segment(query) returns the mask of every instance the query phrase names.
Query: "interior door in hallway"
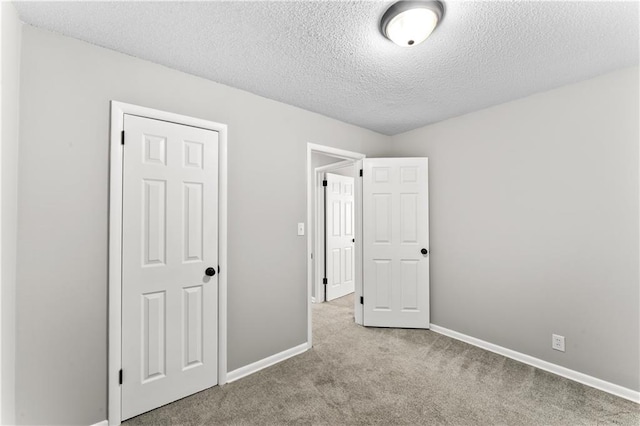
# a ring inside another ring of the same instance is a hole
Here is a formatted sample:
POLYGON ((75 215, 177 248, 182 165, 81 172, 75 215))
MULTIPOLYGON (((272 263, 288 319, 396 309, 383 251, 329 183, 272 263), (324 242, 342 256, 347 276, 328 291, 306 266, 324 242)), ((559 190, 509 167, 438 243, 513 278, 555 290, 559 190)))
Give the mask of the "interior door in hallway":
POLYGON ((354 178, 330 173, 326 173, 325 178, 327 183, 325 208, 326 220, 326 238, 327 302, 354 292, 355 263, 354 246, 354 178))
POLYGON ((363 324, 368 326, 414 328, 429 328, 429 233, 428 200, 428 158, 375 158, 363 160, 363 324))
POLYGON ((217 358, 218 336, 218 277, 216 273, 218 262, 218 132, 130 115, 124 115, 123 217, 122 252, 123 275, 122 280, 122 420, 126 419, 218 384, 217 358))

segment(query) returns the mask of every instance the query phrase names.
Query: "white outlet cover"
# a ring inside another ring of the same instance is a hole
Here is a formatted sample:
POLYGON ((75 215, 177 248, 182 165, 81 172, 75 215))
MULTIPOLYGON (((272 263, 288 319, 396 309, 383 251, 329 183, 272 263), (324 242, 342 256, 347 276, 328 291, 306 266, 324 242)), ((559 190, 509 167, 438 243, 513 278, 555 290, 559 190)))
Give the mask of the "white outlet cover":
POLYGON ((298 223, 297 230, 297 235, 300 236, 304 236, 305 230, 305 224, 303 223, 298 223))
POLYGON ((565 337, 560 335, 552 334, 552 349, 560 351, 565 352, 565 337))

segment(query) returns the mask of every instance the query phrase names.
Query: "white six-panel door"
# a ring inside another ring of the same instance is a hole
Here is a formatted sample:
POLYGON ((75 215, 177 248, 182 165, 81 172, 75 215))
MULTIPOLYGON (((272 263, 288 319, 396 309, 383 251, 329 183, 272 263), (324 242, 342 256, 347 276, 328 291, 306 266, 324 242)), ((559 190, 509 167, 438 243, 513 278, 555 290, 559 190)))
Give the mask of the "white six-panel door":
POLYGON ((327 278, 327 302, 354 292, 355 274, 354 225, 354 178, 330 173, 326 173, 325 178, 327 182, 325 210, 326 218, 326 256, 327 278))
POLYGON ((429 328, 429 276, 428 189, 428 163, 426 158, 376 158, 364 160, 363 175, 363 296, 364 300, 363 321, 366 326, 416 328, 429 328))
POLYGON ((217 384, 218 306, 218 276, 205 274, 206 268, 218 268, 218 132, 130 115, 124 115, 125 136, 123 181, 122 288, 122 420, 129 418, 217 384))

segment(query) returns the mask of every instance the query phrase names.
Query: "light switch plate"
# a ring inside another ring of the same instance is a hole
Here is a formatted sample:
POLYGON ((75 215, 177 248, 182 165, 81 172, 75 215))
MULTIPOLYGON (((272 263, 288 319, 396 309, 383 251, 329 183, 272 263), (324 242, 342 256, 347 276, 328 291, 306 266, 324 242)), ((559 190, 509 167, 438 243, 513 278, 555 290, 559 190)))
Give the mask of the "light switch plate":
POLYGON ((303 223, 298 223, 297 230, 297 235, 300 236, 304 236, 305 232, 305 224, 303 223))

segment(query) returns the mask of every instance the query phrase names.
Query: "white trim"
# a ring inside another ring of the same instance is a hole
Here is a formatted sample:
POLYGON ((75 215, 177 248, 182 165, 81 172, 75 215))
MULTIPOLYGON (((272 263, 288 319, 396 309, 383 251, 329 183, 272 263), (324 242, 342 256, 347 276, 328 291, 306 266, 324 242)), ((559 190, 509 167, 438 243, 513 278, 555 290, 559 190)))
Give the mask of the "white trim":
POLYGON ((303 353, 309 349, 307 342, 286 350, 250 364, 232 371, 227 374, 227 383, 233 382, 254 373, 283 361, 296 355, 303 353))
POLYGON ((313 260, 314 279, 313 288, 315 296, 312 300, 315 299, 315 303, 322 303, 326 302, 324 295, 324 291, 322 281, 324 269, 324 238, 321 238, 324 234, 324 194, 322 190, 321 182, 324 172, 317 169, 324 169, 325 165, 321 168, 316 168, 314 174, 314 181, 313 185, 314 189, 315 208, 313 212, 312 225, 314 225, 312 240, 314 245, 313 260))
MULTIPOLYGON (((307 198, 307 211, 306 226, 307 230, 314 230, 313 223, 313 197, 315 197, 315 172, 312 168, 312 155, 314 152, 332 156, 348 160, 355 160, 357 167, 366 156, 363 154, 326 146, 309 143, 307 143, 306 168, 307 198)), ((361 270, 357 266, 359 263, 361 267, 362 258, 359 252, 362 248, 361 241, 361 220, 358 216, 361 212, 361 206, 362 196, 361 185, 357 185, 360 179, 356 178, 356 182, 354 194, 355 202, 356 241, 355 245, 356 255, 356 300, 359 300, 358 289, 362 289, 359 282, 362 278, 361 270)), ((309 231, 307 237, 307 344, 308 349, 312 347, 312 294, 313 272, 313 263, 312 254, 314 249, 309 231)), ((356 323, 359 315, 362 319, 362 306, 356 303, 354 307, 355 311, 356 323)))
POLYGON ((363 325, 364 323, 363 319, 364 305, 359 303, 363 293, 363 289, 364 285, 363 280, 363 242, 364 238, 363 219, 363 179, 359 178, 359 174, 357 171, 362 170, 364 166, 364 158, 355 162, 355 183, 354 188, 355 200, 354 204, 355 224, 355 237, 356 241, 354 246, 355 254, 355 266, 354 307, 354 318, 356 324, 363 325))
POLYGON ((366 155, 359 153, 338 148, 316 144, 311 143, 307 143, 307 153, 314 152, 324 154, 331 156, 348 160, 356 159, 357 160, 362 159, 366 157, 366 155))
POLYGON ((108 420, 105 420, 98 422, 90 426, 108 426, 108 420))
MULTIPOLYGON (((3 125, 2 121, 2 96, 4 91, 3 84, 4 79, 2 75, 2 61, 0 55, 0 425, 2 422, 2 389, 4 384, 3 380, 2 361, 3 336, 2 331, 2 314, 3 316, 2 303, 3 297, 5 292, 2 281, 2 271, 3 267, 2 262, 2 243, 4 240, 2 226, 2 200, 2 153, 5 142, 1 138, 3 125)), ((2 21, 3 7, 0 3, 0 25, 2 21)), ((0 48, 2 45, 2 31, 0 31, 0 48)))
POLYGON ((218 171, 219 177, 219 210, 218 214, 219 228, 219 265, 220 271, 219 276, 218 331, 218 385, 223 385, 227 383, 227 331, 228 333, 227 322, 228 317, 227 310, 228 270, 228 146, 227 142, 228 136, 228 130, 226 125, 214 123, 210 123, 221 129, 219 132, 219 167, 218 171))
POLYGON ((640 403, 640 392, 611 383, 579 372, 509 349, 433 324, 431 324, 430 329, 435 332, 470 344, 515 360, 569 379, 600 390, 620 397, 636 403, 640 403))
POLYGON ((354 164, 354 160, 342 160, 344 161, 340 161, 322 166, 316 167, 315 170, 316 174, 319 172, 327 172, 333 170, 341 169, 354 164))
POLYGON ((122 206, 122 168, 123 148, 120 142, 121 132, 124 128, 124 113, 217 131, 219 135, 219 254, 220 272, 218 280, 219 291, 218 320, 218 385, 227 383, 227 287, 228 279, 227 254, 227 125, 219 123, 119 102, 111 101, 109 204, 109 242, 108 315, 109 320, 108 371, 108 420, 110 425, 119 425, 121 421, 121 389, 119 383, 119 371, 121 367, 121 336, 122 332, 121 313, 121 236, 122 222, 121 218, 122 206))

